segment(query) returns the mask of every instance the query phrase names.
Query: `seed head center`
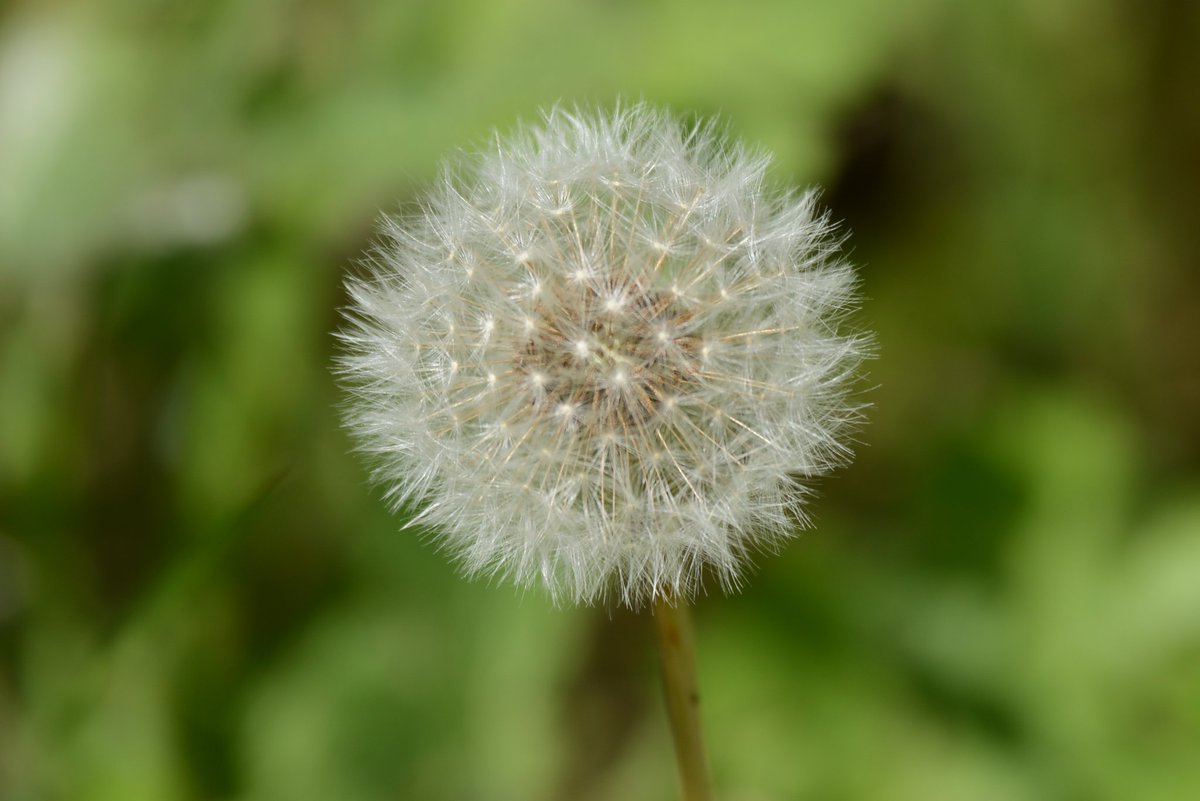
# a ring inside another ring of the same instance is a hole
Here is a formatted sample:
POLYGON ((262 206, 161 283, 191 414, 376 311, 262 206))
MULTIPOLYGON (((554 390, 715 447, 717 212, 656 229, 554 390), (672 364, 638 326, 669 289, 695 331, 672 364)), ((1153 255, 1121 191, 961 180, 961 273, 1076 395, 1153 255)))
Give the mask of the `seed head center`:
POLYGON ((698 369, 698 355, 685 331, 688 314, 677 299, 636 286, 623 288, 618 296, 624 300, 615 305, 612 293, 583 292, 569 286, 548 300, 538 300, 526 312, 526 318, 535 322, 519 332, 513 367, 529 395, 529 404, 563 418, 567 409, 573 424, 593 427, 601 431, 626 430, 641 425, 664 406, 664 400, 685 394, 698 369))

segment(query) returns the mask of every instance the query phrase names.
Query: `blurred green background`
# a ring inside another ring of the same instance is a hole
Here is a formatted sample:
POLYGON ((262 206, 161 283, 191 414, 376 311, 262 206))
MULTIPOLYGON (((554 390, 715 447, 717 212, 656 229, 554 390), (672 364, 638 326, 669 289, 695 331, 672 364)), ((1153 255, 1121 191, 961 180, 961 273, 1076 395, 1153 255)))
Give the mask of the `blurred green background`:
POLYGON ((445 151, 469 145, 556 100, 609 103, 619 95, 725 117, 734 134, 776 151, 779 182, 824 185, 824 200, 849 227, 867 298, 859 323, 878 332, 879 354, 865 383, 873 406, 855 465, 822 483, 811 508, 817 528, 760 562, 741 595, 701 598, 696 615, 704 709, 719 797, 728 801, 796 799, 1200 799, 1200 5, 1183 0, 953 0, 796 2, 470 0, 438 3, 293 0, 52 2, 0 2, 0 798, 10 801, 336 800, 627 801, 674 798, 675 777, 646 618, 617 609, 554 609, 540 594, 463 581, 433 545, 400 531, 339 428, 330 365, 345 273, 370 241, 377 214, 413 200, 445 151))

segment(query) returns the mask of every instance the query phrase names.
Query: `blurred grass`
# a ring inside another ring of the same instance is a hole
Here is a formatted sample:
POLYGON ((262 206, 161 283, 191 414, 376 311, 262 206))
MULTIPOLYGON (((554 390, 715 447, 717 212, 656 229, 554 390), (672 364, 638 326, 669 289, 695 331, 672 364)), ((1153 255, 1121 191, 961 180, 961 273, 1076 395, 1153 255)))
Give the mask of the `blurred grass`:
POLYGON ((717 786, 725 799, 1164 799, 1200 797, 1200 399, 1200 251, 1199 13, 1186 2, 927 0, 915 3, 519 2, 23 2, 0 5, 0 799, 184 799, 625 799, 674 797, 672 766, 643 619, 618 610, 553 610, 541 596, 462 581, 433 546, 397 529, 336 425, 339 396, 329 372, 343 273, 368 242, 376 213, 411 201, 444 152, 536 114, 541 104, 643 97, 694 114, 722 113, 737 135, 775 150, 779 181, 826 185, 825 200, 848 225, 868 300, 860 320, 879 334, 871 417, 856 466, 824 482, 812 508, 818 528, 762 562, 741 596, 705 598, 698 611, 700 660, 717 786))

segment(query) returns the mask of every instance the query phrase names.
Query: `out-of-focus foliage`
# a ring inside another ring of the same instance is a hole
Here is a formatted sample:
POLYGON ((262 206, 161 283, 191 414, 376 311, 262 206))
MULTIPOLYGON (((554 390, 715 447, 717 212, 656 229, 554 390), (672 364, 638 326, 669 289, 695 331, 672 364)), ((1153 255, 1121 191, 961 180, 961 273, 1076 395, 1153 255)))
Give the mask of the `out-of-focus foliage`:
POLYGON ((716 784, 723 799, 1178 799, 1200 797, 1200 291, 1199 6, 1174 0, 920 0, 916 2, 349 2, 21 2, 0 4, 0 798, 15 801, 631 799, 672 797, 674 774, 644 617, 616 610, 554 610, 540 597, 462 581, 435 549, 397 528, 339 430, 330 361, 343 275, 369 242, 375 213, 412 202, 444 150, 470 143, 548 103, 643 98, 697 114, 723 113, 735 134, 775 150, 779 181, 826 185, 826 201, 849 225, 880 350, 868 382, 874 407, 856 466, 825 482, 812 508, 818 527, 762 563, 742 595, 704 599, 696 617, 716 784))

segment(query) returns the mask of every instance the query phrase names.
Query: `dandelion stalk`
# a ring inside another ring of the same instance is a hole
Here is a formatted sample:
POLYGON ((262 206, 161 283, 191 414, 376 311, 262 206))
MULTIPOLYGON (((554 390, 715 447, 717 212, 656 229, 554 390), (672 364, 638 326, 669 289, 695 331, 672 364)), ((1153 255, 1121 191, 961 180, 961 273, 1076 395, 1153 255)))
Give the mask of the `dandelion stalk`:
POLYGON ((699 712, 699 695, 695 664, 691 620, 686 603, 669 592, 655 599, 654 616, 658 638, 664 691, 674 743, 683 801, 711 801, 712 797, 710 778, 699 712))

